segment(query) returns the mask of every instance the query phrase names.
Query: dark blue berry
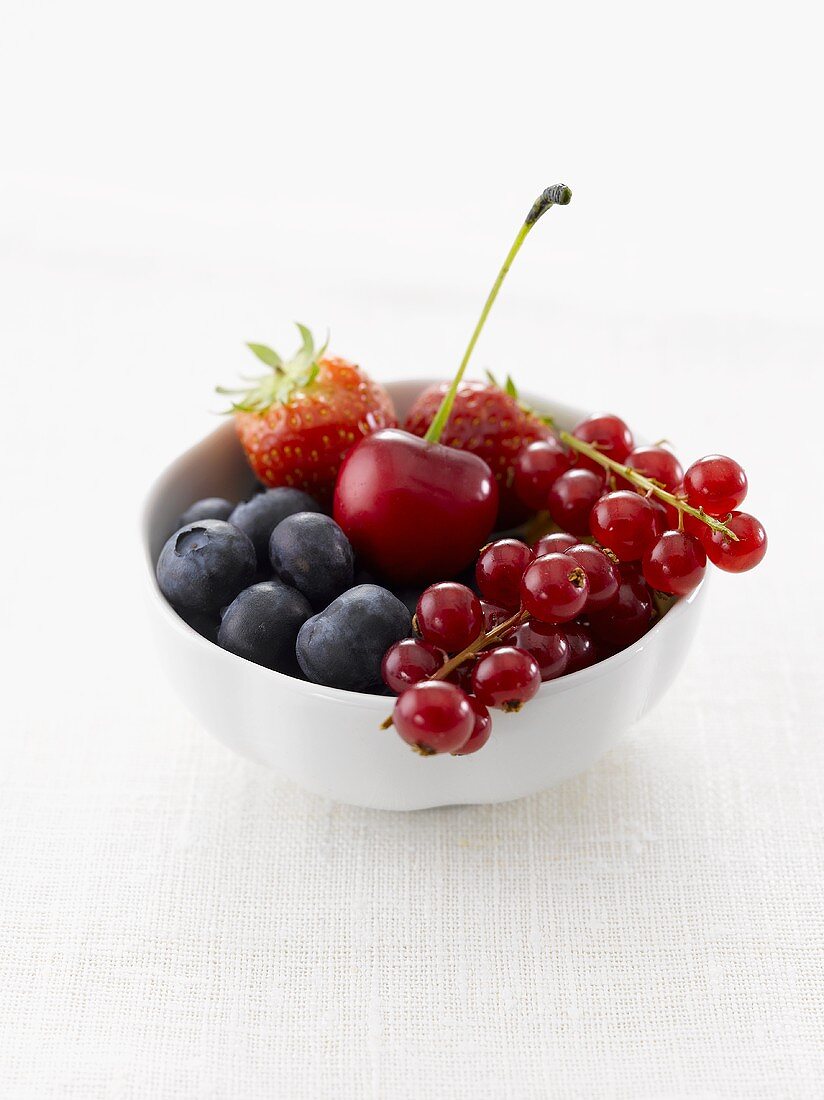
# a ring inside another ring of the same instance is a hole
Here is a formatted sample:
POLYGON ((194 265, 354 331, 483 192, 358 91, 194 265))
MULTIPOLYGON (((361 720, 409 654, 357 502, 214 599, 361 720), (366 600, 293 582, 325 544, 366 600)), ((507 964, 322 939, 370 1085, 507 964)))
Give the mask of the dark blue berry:
POLYGON ((235 506, 226 499, 214 497, 198 500, 189 506, 178 519, 174 527, 175 531, 188 524, 208 519, 227 521, 235 506))
POLYGON ((323 611, 310 618, 301 628, 297 641, 297 656, 301 669, 309 680, 323 685, 355 691, 382 693, 381 662, 387 649, 412 633, 411 615, 407 607, 386 589, 367 584, 353 588, 339 596, 323 611))
POLYGON ((304 492, 293 488, 279 487, 264 491, 237 505, 228 517, 229 521, 242 530, 251 538, 261 565, 269 566, 269 543, 272 532, 277 525, 288 517, 300 512, 320 512, 321 508, 311 496, 304 492))
POLYGON ((242 591, 224 612, 218 634, 218 644, 227 650, 257 664, 293 675, 298 669, 295 653, 295 645, 299 630, 312 614, 311 606, 303 595, 279 581, 275 580, 256 584, 242 591))
POLYGON ((284 519, 272 532, 269 549, 271 563, 275 573, 283 582, 303 593, 316 611, 326 607, 333 599, 352 585, 354 573, 354 555, 351 545, 341 529, 330 517, 318 513, 302 512, 284 519))
POLYGON ((175 608, 210 615, 231 602, 240 591, 251 583, 256 569, 256 557, 251 541, 243 532, 227 522, 218 520, 204 520, 186 525, 169 538, 162 550, 157 563, 157 580, 163 594, 175 608))
POLYGON ((219 616, 214 614, 207 615, 201 613, 182 610, 177 610, 177 614, 194 630, 209 641, 216 644, 220 622, 219 616))

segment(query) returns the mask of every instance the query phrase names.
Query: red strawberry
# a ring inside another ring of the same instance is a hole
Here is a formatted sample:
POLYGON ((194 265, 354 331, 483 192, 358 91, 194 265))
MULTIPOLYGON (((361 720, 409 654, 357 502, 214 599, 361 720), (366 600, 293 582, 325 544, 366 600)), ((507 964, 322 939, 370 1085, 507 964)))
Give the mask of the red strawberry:
POLYGON ((218 389, 219 393, 241 395, 233 402, 237 431, 248 460, 259 480, 269 487, 291 486, 305 490, 322 504, 330 504, 339 467, 348 451, 363 437, 379 429, 398 425, 390 395, 358 366, 338 357, 324 357, 325 345, 316 351, 310 331, 299 324, 303 347, 291 361, 284 363, 276 352, 264 345, 248 344, 255 355, 271 369, 271 373, 254 380, 250 388, 239 390, 218 389))
MULTIPOLYGON (((452 411, 440 441, 449 446, 472 452, 486 461, 496 478, 499 488, 498 529, 507 529, 523 521, 530 513, 516 495, 513 486, 515 458, 527 444, 551 435, 550 429, 538 416, 519 404, 514 386, 508 379, 506 391, 493 382, 465 381, 460 383, 452 411)), ((414 434, 424 437, 450 384, 445 383, 428 387, 416 400, 406 419, 405 428, 414 434)))

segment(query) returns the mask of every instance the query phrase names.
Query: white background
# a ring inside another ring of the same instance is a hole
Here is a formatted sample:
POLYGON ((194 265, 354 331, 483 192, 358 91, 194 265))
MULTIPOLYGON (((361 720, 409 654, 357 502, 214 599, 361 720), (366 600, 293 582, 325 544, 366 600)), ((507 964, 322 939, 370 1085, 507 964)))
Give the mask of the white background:
POLYGON ((820 1090, 822 1055, 822 826, 821 370, 824 365, 820 41, 810 4, 336 4, 36 3, 4 0, 0 41, 0 366, 3 382, 3 723, 0 759, 0 1093, 14 1096, 814 1097, 820 1090), (141 618, 136 518, 144 488, 164 463, 214 425, 212 387, 247 366, 244 339, 289 345, 295 318, 332 332, 333 347, 383 378, 450 373, 519 220, 542 186, 562 180, 574 189, 572 206, 551 212, 526 243, 476 358, 568 403, 617 410, 650 437, 668 436, 687 460, 716 449, 739 457, 751 476, 750 505, 770 529, 771 553, 756 573, 716 579, 701 639, 679 684, 629 741, 586 776, 512 806, 395 816, 333 806, 294 789, 209 742, 182 710, 152 662, 141 618))

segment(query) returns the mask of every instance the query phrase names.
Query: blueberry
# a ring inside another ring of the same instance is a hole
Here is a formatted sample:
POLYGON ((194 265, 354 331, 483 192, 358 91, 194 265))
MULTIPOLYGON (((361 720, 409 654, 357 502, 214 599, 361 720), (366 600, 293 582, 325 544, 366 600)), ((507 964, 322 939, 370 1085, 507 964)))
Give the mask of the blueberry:
POLYGON ((252 539, 260 565, 269 566, 269 543, 272 532, 277 525, 289 516, 301 512, 321 512, 320 506, 306 493, 293 488, 281 487, 266 490, 237 505, 228 517, 229 521, 242 530, 252 539))
POLYGON ((315 610, 320 610, 328 605, 330 601, 352 585, 354 573, 354 554, 350 544, 340 527, 329 516, 308 512, 302 512, 284 519, 272 533, 269 546, 271 563, 276 575, 285 583, 301 591, 309 600, 315 610))
POLYGON ((297 641, 297 659, 308 680, 327 686, 362 692, 382 691, 381 663, 386 650, 396 642, 412 634, 411 615, 406 606, 386 589, 368 584, 353 588, 339 596, 324 610, 310 618, 301 628, 297 641))
POLYGON ((219 617, 213 614, 208 615, 203 613, 178 610, 178 615, 193 629, 203 637, 213 643, 217 643, 219 623, 219 617))
POLYGON ((218 634, 218 644, 227 650, 259 665, 287 673, 297 672, 295 645, 299 630, 312 614, 311 606, 303 595, 279 581, 275 580, 256 584, 242 591, 224 612, 218 634))
POLYGON ((235 506, 226 499, 214 497, 199 500, 190 505, 179 518, 175 525, 175 531, 188 524, 208 519, 227 521, 235 506))
POLYGON ((157 565, 157 580, 162 593, 175 608, 209 614, 230 603, 238 593, 252 582, 256 567, 254 548, 249 537, 228 522, 217 520, 205 520, 185 525, 168 539, 160 554, 157 565))

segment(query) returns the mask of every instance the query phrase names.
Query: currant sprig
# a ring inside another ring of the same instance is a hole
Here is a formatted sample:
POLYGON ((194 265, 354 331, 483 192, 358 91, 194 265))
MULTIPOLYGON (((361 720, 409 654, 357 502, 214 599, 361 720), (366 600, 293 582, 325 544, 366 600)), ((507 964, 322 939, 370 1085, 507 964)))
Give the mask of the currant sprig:
POLYGON ((717 532, 734 541, 738 541, 738 536, 721 520, 707 514, 703 508, 690 505, 687 500, 667 490, 656 481, 647 477, 630 467, 612 459, 595 446, 578 438, 568 431, 556 429, 558 437, 566 446, 585 456, 609 471, 620 476, 642 490, 647 495, 653 496, 677 510, 681 516, 685 514, 706 524, 713 532, 717 532))

